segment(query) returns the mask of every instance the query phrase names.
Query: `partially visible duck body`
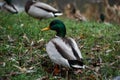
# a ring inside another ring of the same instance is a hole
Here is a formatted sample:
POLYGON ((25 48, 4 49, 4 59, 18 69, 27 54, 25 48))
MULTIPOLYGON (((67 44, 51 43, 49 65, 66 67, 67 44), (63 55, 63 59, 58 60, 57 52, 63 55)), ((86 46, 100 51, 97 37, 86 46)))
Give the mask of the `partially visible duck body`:
POLYGON ((12 0, 4 0, 4 4, 2 6, 2 10, 9 11, 7 12, 14 13, 18 13, 18 9, 16 5, 12 3, 12 0))
POLYGON ((41 19, 45 18, 56 17, 62 15, 62 13, 58 10, 49 5, 42 2, 37 2, 30 0, 28 0, 25 6, 25 9, 26 13, 35 18, 41 19))
POLYGON ((16 6, 12 4, 8 4, 6 3, 2 6, 3 8, 3 9, 7 10, 9 12, 14 13, 18 13, 18 10, 16 6))

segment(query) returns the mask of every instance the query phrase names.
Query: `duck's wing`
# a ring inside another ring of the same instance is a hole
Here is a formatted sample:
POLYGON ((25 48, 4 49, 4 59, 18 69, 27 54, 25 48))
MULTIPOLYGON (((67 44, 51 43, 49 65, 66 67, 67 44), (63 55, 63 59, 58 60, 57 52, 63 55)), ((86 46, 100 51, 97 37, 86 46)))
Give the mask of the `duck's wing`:
POLYGON ((78 60, 83 58, 81 54, 81 52, 75 40, 69 37, 68 40, 68 44, 70 45, 75 56, 78 60))
POLYGON ((45 3, 41 2, 36 2, 35 1, 34 6, 44 10, 48 12, 54 12, 52 13, 61 12, 51 6, 45 3))
POLYGON ((82 60, 83 60, 83 58, 81 54, 80 49, 79 49, 77 44, 75 40, 69 37, 70 38, 65 39, 65 41, 66 39, 71 48, 74 56, 75 56, 77 60, 68 60, 69 64, 72 68, 85 68, 85 66, 82 60))
MULTIPOLYGON (((76 43, 75 42, 72 38, 67 38, 63 39, 59 38, 54 38, 56 39, 53 39, 49 42, 54 45, 54 47, 61 56, 66 59, 71 60, 78 60, 82 58, 81 54, 78 48, 76 43)), ((52 46, 51 50, 53 48, 52 46)), ((49 44, 48 43, 48 45, 49 45, 49 44)), ((54 52, 53 51, 53 53, 54 53, 54 52)))

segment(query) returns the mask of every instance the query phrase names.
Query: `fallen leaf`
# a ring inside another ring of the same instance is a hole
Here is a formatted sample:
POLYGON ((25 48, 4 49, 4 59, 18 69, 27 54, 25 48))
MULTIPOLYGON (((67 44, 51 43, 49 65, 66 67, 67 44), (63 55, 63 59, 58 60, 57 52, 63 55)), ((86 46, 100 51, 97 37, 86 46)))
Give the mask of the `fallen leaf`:
POLYGON ((116 55, 118 56, 115 56, 116 59, 120 59, 120 56, 116 55))
POLYGON ((29 44, 30 42, 30 41, 26 34, 24 34, 23 37, 29 44))
POLYGON ((24 26, 23 22, 21 25, 20 23, 20 27, 23 27, 24 26))
MULTIPOLYGON (((37 72, 33 70, 29 70, 30 68, 28 69, 27 69, 24 67, 22 68, 16 65, 12 65, 15 67, 19 69, 20 70, 19 74, 26 73, 30 73, 37 72)), ((32 66, 31 68, 32 69, 32 66)))
POLYGON ((12 39, 10 35, 6 36, 8 37, 8 42, 10 42, 11 43, 15 41, 16 40, 12 39))
POLYGON ((120 41, 113 41, 116 43, 120 43, 120 41))
POLYGON ((105 51, 107 52, 105 53, 109 53, 113 50, 109 49, 105 51))
POLYGON ((22 68, 16 65, 12 65, 15 67, 19 69, 20 71, 20 72, 24 73, 28 71, 27 70, 25 67, 22 68))
POLYGON ((96 45, 90 50, 95 51, 100 51, 101 50, 101 46, 100 45, 96 45))
POLYGON ((4 62, 0 62, 0 66, 1 64, 4 68, 6 65, 6 63, 4 62))
POLYGON ((35 80, 49 80, 49 77, 48 76, 44 76, 42 77, 35 80))

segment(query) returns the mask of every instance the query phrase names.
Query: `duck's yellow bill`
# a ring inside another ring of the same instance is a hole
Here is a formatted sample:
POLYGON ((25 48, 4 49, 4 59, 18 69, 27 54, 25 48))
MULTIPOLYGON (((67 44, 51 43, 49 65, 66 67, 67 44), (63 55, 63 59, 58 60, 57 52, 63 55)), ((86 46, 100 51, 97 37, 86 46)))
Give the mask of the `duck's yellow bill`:
POLYGON ((45 27, 47 28, 43 28, 41 31, 51 30, 50 29, 50 27, 45 27))

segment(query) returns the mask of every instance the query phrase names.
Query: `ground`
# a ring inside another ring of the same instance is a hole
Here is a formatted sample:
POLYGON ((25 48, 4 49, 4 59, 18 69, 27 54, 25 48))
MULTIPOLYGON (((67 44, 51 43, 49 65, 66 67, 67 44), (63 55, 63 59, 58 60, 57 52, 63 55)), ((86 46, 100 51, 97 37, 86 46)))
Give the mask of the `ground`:
MULTIPOLYGON (((58 19, 63 20, 65 24, 67 29, 67 36, 69 36, 75 39, 81 51, 84 58, 84 64, 90 67, 90 69, 85 69, 81 71, 84 71, 80 74, 74 75, 76 74, 71 73, 72 76, 79 80, 107 80, 119 75, 120 73, 120 47, 119 49, 120 43, 120 26, 116 24, 113 23, 109 24, 99 23, 95 21, 81 22, 73 20, 68 19, 64 17, 60 17, 42 20, 41 21, 33 18, 29 16, 25 13, 16 14, 12 14, 0 12, 0 79, 7 80, 34 80, 38 79, 45 80, 57 80, 52 74, 54 64, 52 63, 47 55, 45 48, 45 44, 55 35, 55 32, 51 31, 42 32, 41 29, 49 25, 50 22, 54 19, 58 19)), ((65 80, 65 76, 63 72, 61 72, 62 76, 61 75, 60 80, 65 80)))

